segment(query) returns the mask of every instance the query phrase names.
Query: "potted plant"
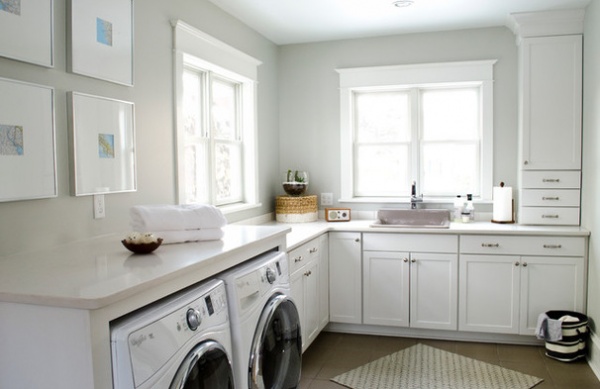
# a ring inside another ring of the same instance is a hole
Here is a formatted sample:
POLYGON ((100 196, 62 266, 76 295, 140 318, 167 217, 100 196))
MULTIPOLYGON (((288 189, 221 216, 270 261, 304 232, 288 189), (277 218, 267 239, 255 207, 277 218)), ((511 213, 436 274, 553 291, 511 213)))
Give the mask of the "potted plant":
POLYGON ((288 170, 285 176, 283 184, 284 191, 291 196, 299 196, 305 193, 308 186, 308 173, 304 171, 293 170, 288 170))

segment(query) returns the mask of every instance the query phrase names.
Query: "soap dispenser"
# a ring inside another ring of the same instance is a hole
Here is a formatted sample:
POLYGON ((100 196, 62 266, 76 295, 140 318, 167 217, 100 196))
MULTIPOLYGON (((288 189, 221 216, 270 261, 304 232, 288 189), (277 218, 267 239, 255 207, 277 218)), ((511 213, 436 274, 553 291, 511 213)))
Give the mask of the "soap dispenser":
POLYGON ((467 221, 474 221, 475 211, 472 198, 472 194, 467 194, 467 201, 463 215, 465 214, 469 216, 467 221))
POLYGON ((462 220, 462 214, 464 206, 464 202, 461 196, 462 195, 457 195, 455 200, 454 201, 454 206, 453 217, 455 222, 461 222, 462 220))

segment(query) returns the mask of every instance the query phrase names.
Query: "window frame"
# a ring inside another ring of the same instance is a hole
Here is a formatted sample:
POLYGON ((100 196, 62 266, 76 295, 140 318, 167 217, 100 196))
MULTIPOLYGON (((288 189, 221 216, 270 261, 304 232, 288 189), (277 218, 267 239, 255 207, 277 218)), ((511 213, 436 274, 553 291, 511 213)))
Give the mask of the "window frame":
MULTIPOLYGON (((257 109, 257 83, 258 67, 261 62, 197 29, 181 21, 173 21, 175 48, 174 52, 175 116, 177 163, 177 199, 179 204, 186 204, 185 141, 185 131, 183 119, 183 72, 190 69, 206 73, 206 82, 211 83, 210 76, 240 84, 237 93, 238 105, 237 109, 238 131, 237 137, 241 142, 242 197, 231 203, 218 204, 214 193, 216 189, 213 172, 210 176, 209 203, 219 207, 225 214, 262 206, 258 200, 258 166, 256 113, 257 109)), ((203 120, 203 131, 209 131, 210 118, 206 116, 203 120)), ((215 140, 212 136, 208 138, 210 148, 214 148, 215 140)), ((211 155, 209 170, 214 170, 211 155)), ((210 104, 208 100, 203 104, 210 104)), ((203 98, 209 99, 208 95, 203 98)))
MULTIPOLYGON (((481 123, 482 135, 480 153, 481 162, 480 171, 480 196, 477 201, 491 201, 493 182, 493 66, 498 60, 476 61, 387 66, 336 69, 339 75, 340 84, 341 196, 341 202, 389 203, 407 201, 409 196, 381 197, 360 197, 355 194, 354 175, 355 164, 354 133, 354 119, 353 100, 355 91, 396 89, 433 88, 460 85, 481 85, 481 123)), ((451 202, 453 197, 442 198, 436 197, 428 200, 436 201, 451 202)), ((418 155, 413 155, 411 164, 420 164, 418 155)), ((413 178, 418 181, 420 176, 413 178)))

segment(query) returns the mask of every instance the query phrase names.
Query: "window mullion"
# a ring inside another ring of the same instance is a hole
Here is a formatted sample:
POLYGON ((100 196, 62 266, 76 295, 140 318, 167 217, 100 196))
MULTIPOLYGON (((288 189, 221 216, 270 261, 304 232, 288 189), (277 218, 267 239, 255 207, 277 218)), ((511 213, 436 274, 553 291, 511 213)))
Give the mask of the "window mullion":
POLYGON ((421 170, 421 133, 420 129, 422 121, 421 115, 420 92, 418 88, 411 89, 410 98, 411 126, 411 175, 418 185, 418 191, 421 187, 423 177, 421 170))
POLYGON ((208 187, 208 194, 211 204, 216 204, 216 181, 214 165, 215 154, 216 144, 215 146, 214 132, 212 128, 212 99, 213 101, 212 85, 213 73, 209 71, 206 74, 206 86, 205 91, 206 95, 205 102, 205 112, 206 112, 204 124, 205 131, 205 135, 208 141, 208 148, 209 148, 206 162, 208 167, 208 172, 210 185, 208 187))

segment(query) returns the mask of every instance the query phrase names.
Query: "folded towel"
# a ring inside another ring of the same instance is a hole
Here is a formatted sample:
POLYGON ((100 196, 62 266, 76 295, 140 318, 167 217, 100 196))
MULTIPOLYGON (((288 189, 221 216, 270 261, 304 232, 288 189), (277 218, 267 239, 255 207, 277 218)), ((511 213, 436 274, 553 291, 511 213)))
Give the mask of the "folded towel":
POLYGON ((225 232, 220 228, 212 228, 210 229, 184 230, 185 231, 160 231, 154 232, 154 235, 163 239, 163 244, 168 244, 188 242, 205 241, 219 240, 223 238, 225 232))
POLYGON ((194 204, 192 205, 155 205, 133 206, 130 210, 131 226, 134 231, 144 232, 169 231, 176 231, 195 230, 209 228, 220 228, 226 225, 227 221, 221 211, 214 206, 203 204, 194 204))
POLYGON ((557 341, 562 340, 562 320, 550 319, 546 313, 541 313, 538 317, 536 329, 536 337, 543 340, 550 341, 557 341))

